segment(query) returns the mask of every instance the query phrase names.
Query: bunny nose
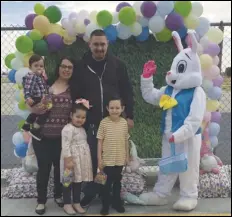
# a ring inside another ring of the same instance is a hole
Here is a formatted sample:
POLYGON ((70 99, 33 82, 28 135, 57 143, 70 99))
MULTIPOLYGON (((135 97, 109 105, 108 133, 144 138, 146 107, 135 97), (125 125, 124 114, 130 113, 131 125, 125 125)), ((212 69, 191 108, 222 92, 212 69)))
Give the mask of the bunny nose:
POLYGON ((167 75, 171 75, 171 72, 168 72, 167 75))

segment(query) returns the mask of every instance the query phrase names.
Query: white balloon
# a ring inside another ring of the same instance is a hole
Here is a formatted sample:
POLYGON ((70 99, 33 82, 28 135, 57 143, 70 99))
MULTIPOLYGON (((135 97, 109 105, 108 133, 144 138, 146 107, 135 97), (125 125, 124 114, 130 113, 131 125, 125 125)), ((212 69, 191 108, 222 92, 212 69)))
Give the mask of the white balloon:
POLYGON ((24 143, 24 139, 22 133, 21 132, 17 132, 13 135, 12 140, 13 144, 15 145, 24 143))
MULTIPOLYGON (((69 26, 74 27, 75 27, 76 23, 77 25, 78 19, 77 18, 73 18, 69 20, 69 26)), ((69 28, 68 26, 67 28, 69 28)))
POLYGON ((20 59, 15 58, 11 60, 11 65, 13 69, 18 70, 24 66, 23 63, 20 59))
POLYGON ((24 54, 18 51, 16 51, 15 54, 16 59, 18 59, 22 61, 23 61, 24 57, 24 54))
POLYGON ((195 30, 197 34, 198 33, 200 37, 204 36, 208 31, 210 27, 210 23, 208 19, 204 17, 200 17, 199 20, 199 24, 195 30))
POLYGON ((94 23, 90 23, 86 28, 86 35, 89 39, 91 34, 94 30, 98 29, 102 29, 102 28, 98 26, 98 25, 94 23))
POLYGON ((78 22, 83 21, 84 21, 84 20, 89 18, 89 12, 85 10, 81 10, 78 14, 77 19, 78 22))
POLYGON ((116 24, 119 23, 118 12, 113 12, 112 15, 113 15, 113 19, 112 24, 116 24))
POLYGON ((69 36, 71 37, 75 37, 77 34, 75 27, 77 25, 71 26, 73 25, 69 25, 66 30, 69 36))
POLYGON ((126 26, 120 23, 121 24, 118 24, 116 29, 117 29, 118 34, 118 38, 123 39, 121 40, 125 40, 131 37, 132 34, 129 26, 126 26))
POLYGON ((159 1, 157 4, 157 12, 163 17, 169 14, 173 11, 174 7, 174 2, 172 1, 159 1))
POLYGON ((69 19, 68 18, 64 18, 61 20, 61 24, 64 29, 66 29, 69 25, 69 19))
POLYGON ((213 64, 217 66, 219 64, 220 60, 218 56, 214 56, 216 57, 213 57, 213 64))
POLYGON ((83 39, 85 42, 89 42, 90 38, 86 35, 85 36, 84 34, 83 39))
POLYGON ((207 79, 203 79, 202 86, 202 87, 205 91, 206 92, 213 87, 213 82, 212 81, 207 79))
POLYGON ((135 22, 131 27, 131 33, 135 36, 137 36, 141 34, 142 32, 142 26, 137 22, 135 22))
POLYGON ((137 15, 138 15, 142 16, 141 9, 140 10, 142 3, 141 1, 135 1, 132 7, 133 7, 137 15))
POLYGON ((68 17, 69 20, 76 19, 78 18, 78 14, 75 12, 73 12, 69 14, 69 19, 68 17))
POLYGON ((163 18, 159 16, 153 16, 149 21, 149 25, 148 23, 149 28, 153 33, 157 33, 162 31, 165 26, 165 22, 163 18))
POLYGON ((27 120, 25 119, 29 116, 30 112, 29 110, 24 110, 24 111, 19 109, 18 107, 18 103, 15 103, 14 110, 15 114, 18 116, 19 116, 25 120, 27 120))
POLYGON ((191 13, 198 17, 200 17, 203 13, 203 4, 202 6, 201 2, 192 2, 192 9, 191 13))
POLYGON ((137 22, 140 23, 142 27, 147 27, 149 23, 149 20, 146 18, 142 16, 137 16, 137 22))
POLYGON ((15 76, 15 80, 17 84, 22 84, 22 80, 24 76, 28 74, 29 71, 30 73, 30 69, 26 67, 22 67, 24 68, 20 68, 17 72, 16 70, 15 76))
POLYGON ((206 36, 202 37, 200 40, 200 44, 202 45, 203 49, 206 49, 208 47, 209 43, 208 37, 206 36))

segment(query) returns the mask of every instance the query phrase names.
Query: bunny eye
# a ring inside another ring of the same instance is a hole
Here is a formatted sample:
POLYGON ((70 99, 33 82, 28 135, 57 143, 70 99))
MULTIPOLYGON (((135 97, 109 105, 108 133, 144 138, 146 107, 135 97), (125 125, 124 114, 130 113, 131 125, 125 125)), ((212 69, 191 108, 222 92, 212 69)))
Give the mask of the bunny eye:
POLYGON ((182 60, 178 62, 177 67, 177 72, 180 73, 184 73, 186 70, 187 66, 187 62, 183 60, 182 60))

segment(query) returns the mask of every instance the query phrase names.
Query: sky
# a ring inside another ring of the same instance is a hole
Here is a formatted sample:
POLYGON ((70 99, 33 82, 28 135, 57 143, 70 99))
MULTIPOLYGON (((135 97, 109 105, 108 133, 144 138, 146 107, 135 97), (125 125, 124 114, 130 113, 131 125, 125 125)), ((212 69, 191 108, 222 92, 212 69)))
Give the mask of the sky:
MULTIPOLYGON (((63 18, 68 16, 71 12, 77 12, 84 9, 90 12, 94 10, 99 11, 105 9, 113 12, 116 10, 116 6, 123 1, 84 1, 65 1, 18 1, 1 1, 1 26, 24 26, 24 20, 27 15, 31 13, 34 13, 33 9, 35 4, 39 2, 43 3, 46 7, 53 5, 57 6, 61 9, 63 18)), ((218 22, 222 21, 227 22, 231 22, 231 1, 201 1, 204 8, 203 16, 207 18, 212 22, 218 22)), ((1 41, 5 42, 1 47, 1 60, 7 54, 14 51, 12 47, 12 37, 1 32, 1 41)), ((230 42, 231 44, 231 27, 230 30, 225 32, 225 40, 230 42)), ((26 32, 14 32, 11 34, 15 34, 14 39, 26 32)), ((133 5, 134 1, 127 1, 129 3, 133 5)), ((229 56, 231 56, 231 51, 230 49, 226 52, 230 52, 229 56)), ((1 68, 3 67, 1 64, 1 68)), ((227 41, 227 47, 228 43, 227 41)))

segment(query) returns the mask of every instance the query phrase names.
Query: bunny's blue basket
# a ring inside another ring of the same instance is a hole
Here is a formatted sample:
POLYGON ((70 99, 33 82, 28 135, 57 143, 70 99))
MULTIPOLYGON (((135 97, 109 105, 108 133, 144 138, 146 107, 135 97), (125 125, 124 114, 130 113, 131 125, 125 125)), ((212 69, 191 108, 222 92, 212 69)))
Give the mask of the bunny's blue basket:
POLYGON ((171 156, 160 160, 159 163, 160 172, 163 174, 165 174, 182 173, 186 171, 187 171, 188 167, 188 163, 187 156, 185 153, 183 153, 176 155, 175 152, 175 144, 173 143, 171 143, 171 156))

